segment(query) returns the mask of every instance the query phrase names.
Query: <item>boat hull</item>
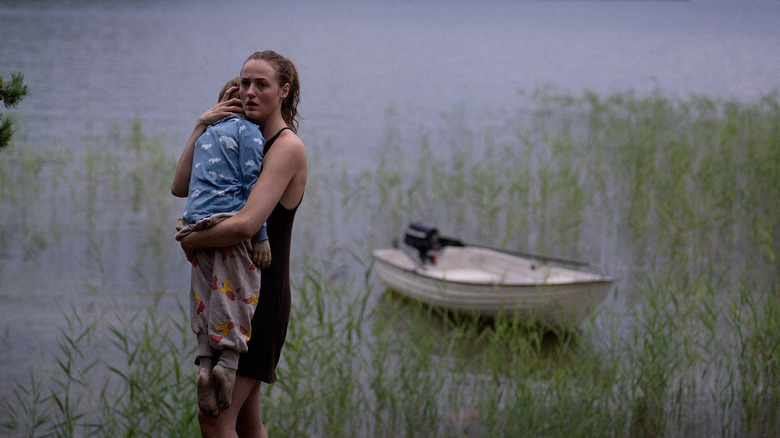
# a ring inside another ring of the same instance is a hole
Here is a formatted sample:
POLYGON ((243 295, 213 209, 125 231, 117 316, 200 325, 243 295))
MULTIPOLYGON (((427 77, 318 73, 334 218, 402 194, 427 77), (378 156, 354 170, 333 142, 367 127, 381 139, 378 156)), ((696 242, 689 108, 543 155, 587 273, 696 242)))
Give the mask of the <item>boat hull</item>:
POLYGON ((517 316, 535 323, 573 330, 580 326, 593 308, 603 300, 614 282, 610 277, 544 264, 528 259, 485 248, 464 246, 466 247, 445 247, 441 252, 437 264, 421 266, 408 254, 400 249, 387 249, 375 250, 372 254, 376 262, 374 269, 381 281, 390 289, 410 299, 447 310, 478 315, 493 318, 501 316, 517 316))

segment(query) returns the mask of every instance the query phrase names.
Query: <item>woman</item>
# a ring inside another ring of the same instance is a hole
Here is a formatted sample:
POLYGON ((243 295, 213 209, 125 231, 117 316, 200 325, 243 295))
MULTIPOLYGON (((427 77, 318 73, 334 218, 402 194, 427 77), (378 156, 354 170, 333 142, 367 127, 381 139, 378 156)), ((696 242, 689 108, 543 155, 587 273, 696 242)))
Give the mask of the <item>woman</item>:
POLYGON ((221 222, 209 229, 189 234, 179 241, 189 260, 196 248, 212 248, 229 246, 250 239, 266 221, 272 257, 271 266, 262 272, 260 296, 252 323, 252 337, 249 342, 249 351, 241 356, 230 406, 214 418, 200 411, 198 417, 203 437, 267 437, 261 418, 260 381, 271 383, 276 380, 275 368, 284 342, 290 310, 289 261, 291 231, 295 213, 302 199, 307 179, 307 162, 304 144, 297 136, 297 107, 299 100, 299 80, 295 66, 290 60, 272 51, 256 52, 247 59, 241 70, 239 91, 240 103, 235 99, 226 99, 200 117, 178 163, 172 187, 173 194, 182 197, 187 196, 194 143, 208 125, 230 114, 241 114, 258 125, 267 141, 262 171, 243 209, 234 216, 221 222))

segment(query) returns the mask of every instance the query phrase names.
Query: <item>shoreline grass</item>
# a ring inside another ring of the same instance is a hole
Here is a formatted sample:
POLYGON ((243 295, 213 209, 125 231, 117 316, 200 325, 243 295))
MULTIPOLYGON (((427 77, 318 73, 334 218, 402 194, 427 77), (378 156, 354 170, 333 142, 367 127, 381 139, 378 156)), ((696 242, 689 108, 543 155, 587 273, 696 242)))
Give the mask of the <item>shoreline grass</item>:
MULTIPOLYGON (((295 258, 293 316, 276 384, 263 386, 264 420, 272 436, 465 436, 663 436, 780 437, 780 176, 780 104, 777 91, 749 103, 694 96, 687 100, 671 99, 658 93, 643 97, 622 93, 604 97, 591 94, 576 98, 543 90, 528 97, 533 104, 494 123, 506 128, 475 131, 462 110, 443 115, 441 124, 405 136, 392 125, 373 169, 321 169, 312 157, 311 183, 296 228, 296 239, 313 243, 295 258), (389 298, 371 274, 370 249, 387 244, 411 220, 424 220, 464 240, 589 260, 617 279, 615 291, 577 334, 547 335, 518 321, 500 320, 490 324, 389 298)), ((12 436, 120 436, 196 436, 193 339, 180 309, 156 305, 170 291, 150 288, 153 305, 127 309, 123 302, 89 316, 73 307, 63 312, 69 326, 59 334, 55 370, 42 375, 35 368, 0 405, 0 430, 12 436)), ((88 251, 104 263, 85 287, 98 297, 110 291, 112 238, 101 223, 111 217, 100 210, 101 201, 121 202, 140 193, 135 220, 151 229, 136 258, 143 272, 153 263, 150 285, 168 271, 166 217, 178 214, 157 191, 172 171, 172 161, 158 140, 145 138, 138 123, 128 140, 137 163, 129 170, 114 167, 118 151, 95 157, 87 174, 93 179, 119 181, 84 199, 90 225, 98 230, 88 251), (129 198, 112 199, 129 186, 129 198)), ((42 164, 17 150, 0 156, 0 181, 23 177, 22 168, 40 176, 42 164)), ((35 231, 43 225, 32 218, 10 219, 0 215, 3 226, 35 231)), ((17 207, 18 194, 0 189, 0 203, 17 207)), ((54 238, 27 247, 30 258, 58 241, 54 238)))

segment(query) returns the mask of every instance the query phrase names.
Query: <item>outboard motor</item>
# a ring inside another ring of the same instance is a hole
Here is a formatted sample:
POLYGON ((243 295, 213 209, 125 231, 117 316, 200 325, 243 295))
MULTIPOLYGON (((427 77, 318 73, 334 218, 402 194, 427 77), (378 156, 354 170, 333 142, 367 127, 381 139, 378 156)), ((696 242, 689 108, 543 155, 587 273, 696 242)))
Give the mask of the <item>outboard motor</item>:
POLYGON ((410 223, 406 231, 404 242, 408 245, 417 249, 419 253, 419 258, 423 263, 428 262, 436 265, 439 250, 441 246, 440 238, 437 229, 423 224, 415 223, 410 223))

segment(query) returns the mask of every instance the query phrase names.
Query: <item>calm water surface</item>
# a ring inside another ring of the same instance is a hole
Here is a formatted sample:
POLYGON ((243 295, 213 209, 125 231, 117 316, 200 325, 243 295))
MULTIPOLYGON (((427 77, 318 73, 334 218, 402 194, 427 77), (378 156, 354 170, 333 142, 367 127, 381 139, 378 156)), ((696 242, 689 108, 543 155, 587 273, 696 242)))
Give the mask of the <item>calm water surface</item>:
MULTIPOLYGON (((680 98, 694 94, 751 100, 780 86, 780 1, 607 2, 495 1, 397 1, 367 6, 361 2, 263 2, 248 7, 238 2, 125 2, 5 1, 0 4, 0 77, 9 78, 12 72, 23 72, 31 94, 14 110, 2 110, 18 117, 17 148, 67 151, 69 168, 58 170, 66 176, 85 165, 85 145, 105 142, 114 131, 126 132, 137 117, 147 135, 162 138, 171 157, 177 157, 198 115, 213 105, 224 81, 237 74, 242 62, 252 51, 273 48, 296 61, 302 80, 301 134, 313 154, 318 154, 319 172, 338 171, 348 162, 350 171, 369 170, 385 139, 392 112, 394 125, 408 132, 441 129, 441 113, 465 109, 470 127, 490 126, 497 111, 514 111, 524 105, 523 93, 547 86, 576 95, 588 90, 603 94, 631 90, 643 94, 658 90, 680 98)), ((155 206, 129 206, 95 194, 99 220, 88 225, 102 237, 98 240, 74 231, 89 193, 70 193, 67 188, 44 180, 45 197, 29 203, 0 200, 0 249, 0 316, 8 350, 0 360, 0 372, 27 375, 26 369, 51 353, 52 340, 64 322, 60 311, 74 305, 82 312, 98 311, 106 290, 115 293, 114 304, 145 306, 162 290, 175 303, 188 282, 188 268, 171 242, 161 254, 144 243, 143 220, 154 220, 155 206), (63 238, 32 251, 21 216, 46 224, 63 238), (143 251, 155 254, 147 263, 143 251)), ((173 200, 158 217, 169 220, 184 206, 173 200)), ((317 221, 305 216, 305 204, 298 224, 317 234, 317 221)), ((434 145, 446 155, 448 145, 434 145)))

